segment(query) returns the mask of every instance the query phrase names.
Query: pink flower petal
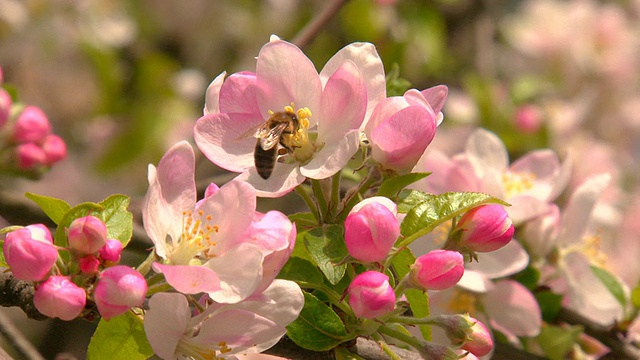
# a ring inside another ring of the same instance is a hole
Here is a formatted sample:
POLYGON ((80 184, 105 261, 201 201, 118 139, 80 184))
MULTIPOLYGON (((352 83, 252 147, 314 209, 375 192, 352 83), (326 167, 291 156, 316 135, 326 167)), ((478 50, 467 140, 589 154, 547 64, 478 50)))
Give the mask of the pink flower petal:
POLYGON ((236 178, 248 182, 256 189, 257 196, 264 197, 280 197, 291 191, 305 180, 305 176, 301 174, 297 164, 276 163, 272 175, 266 180, 264 179, 256 172, 255 165, 236 178))
POLYGON ((439 85, 428 88, 422 91, 421 92, 424 97, 430 105, 434 112, 437 113, 441 111, 444 106, 448 93, 448 87, 444 85, 439 85))
POLYGON ((551 201, 552 190, 556 187, 556 180, 561 172, 561 166, 557 155, 551 150, 545 149, 530 152, 512 164, 509 171, 517 173, 533 174, 535 176, 534 181, 534 187, 527 191, 522 193, 537 197, 542 200, 546 200, 551 201))
POLYGON ((335 174, 343 168, 358 149, 360 132, 357 130, 353 130, 345 134, 341 140, 337 142, 327 143, 320 151, 316 153, 311 161, 300 168, 300 173, 307 177, 315 179, 322 179, 327 178, 335 174))
POLYGON ((503 172, 508 169, 509 161, 507 151, 501 140, 493 133, 483 129, 478 129, 472 134, 467 143, 465 152, 472 156, 478 167, 485 169, 485 171, 496 172, 503 172))
POLYGON ((503 277, 517 273, 525 269, 529 262, 529 257, 526 251, 518 241, 513 240, 503 247, 495 251, 479 254, 479 261, 465 264, 465 275, 467 270, 472 270, 480 272, 489 278, 494 279, 503 277))
POLYGON ((322 91, 322 85, 314 65, 299 48, 292 44, 281 40, 277 40, 268 43, 262 47, 257 59, 256 70, 258 82, 257 101, 262 114, 267 114, 269 110, 276 112, 283 110, 285 106, 290 106, 293 101, 297 108, 308 107, 312 112, 319 108, 322 91))
POLYGON ((207 267, 194 265, 165 265, 158 263, 154 263, 153 268, 155 271, 163 274, 170 285, 179 292, 186 294, 196 294, 204 292, 212 292, 221 290, 220 281, 216 273, 207 267))
POLYGON ((231 309, 224 308, 222 311, 215 314, 203 322, 199 332, 196 336, 190 339, 191 342, 207 347, 224 342, 231 349, 232 353, 243 352, 254 345, 274 339, 278 339, 287 332, 285 328, 274 323, 268 319, 257 315, 251 311, 231 308, 231 309))
POLYGON ((242 172, 254 166, 254 159, 253 155, 256 143, 256 139, 249 133, 252 128, 262 123, 264 120, 253 115, 249 114, 237 114, 220 114, 208 115, 200 118, 197 122, 194 129, 194 137, 198 147, 208 159, 217 165, 227 170, 235 172, 242 172))
POLYGON ((215 272, 220 279, 220 288, 208 293, 212 300, 221 303, 236 303, 250 296, 256 289, 259 285, 262 278, 262 267, 264 256, 261 250, 256 246, 249 244, 242 244, 217 257, 212 258, 204 265, 215 272))
POLYGON ((536 300, 530 292, 523 286, 517 282, 512 280, 504 280, 494 283, 494 289, 484 295, 483 303, 492 324, 508 331, 518 336, 524 336, 531 337, 539 334, 541 326, 541 314, 539 306, 536 300))
POLYGON ((184 295, 173 293, 159 293, 152 296, 149 302, 149 310, 146 311, 144 319, 144 326, 146 335, 152 348, 157 355, 164 359, 168 359, 173 358, 178 344, 187 328, 191 317, 188 302, 184 295))
POLYGON ((256 93, 257 89, 256 80, 256 74, 247 71, 233 74, 225 81, 220 90, 220 111, 224 113, 231 113, 254 114, 258 120, 266 117, 269 113, 261 113, 256 101, 256 93))
POLYGON ((219 103, 219 97, 220 89, 224 81, 225 75, 226 77, 226 72, 222 72, 212 81, 206 90, 205 101, 205 106, 203 112, 204 115, 211 114, 215 114, 220 112, 219 103))

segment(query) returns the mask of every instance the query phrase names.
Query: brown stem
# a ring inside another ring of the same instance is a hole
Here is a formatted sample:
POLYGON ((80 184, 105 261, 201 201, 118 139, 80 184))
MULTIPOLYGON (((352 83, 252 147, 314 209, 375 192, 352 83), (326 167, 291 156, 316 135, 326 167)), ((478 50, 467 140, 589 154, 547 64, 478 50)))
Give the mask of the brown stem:
POLYGON ((334 0, 320 13, 309 23, 293 38, 292 43, 296 45, 300 48, 304 48, 311 43, 322 29, 338 12, 347 1, 348 0, 334 0))

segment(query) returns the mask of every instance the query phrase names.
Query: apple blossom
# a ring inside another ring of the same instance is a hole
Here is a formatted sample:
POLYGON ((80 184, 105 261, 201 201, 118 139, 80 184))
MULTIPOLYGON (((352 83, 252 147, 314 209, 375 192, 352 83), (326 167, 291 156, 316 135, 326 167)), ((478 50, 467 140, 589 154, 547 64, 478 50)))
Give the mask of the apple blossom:
POLYGON ((101 247, 98 251, 99 256, 102 260, 107 261, 111 263, 118 263, 120 260, 123 247, 122 243, 118 240, 114 239, 108 239, 105 245, 101 247))
POLYGON ((101 272, 93 294, 98 310, 103 318, 107 320, 124 313, 134 306, 141 306, 145 299, 147 291, 147 284, 143 276, 137 271, 127 266, 121 265, 108 268, 101 272))
POLYGON ((49 273, 52 267, 56 262, 58 255, 57 249, 53 244, 53 240, 49 230, 44 224, 35 224, 7 233, 3 247, 4 258, 11 269, 14 276, 18 279, 28 281, 39 281, 44 279, 49 273))
POLYGON ((472 353, 477 356, 483 356, 488 354, 493 348, 493 341, 490 333, 483 323, 477 320, 470 318, 474 323, 469 330, 467 334, 468 340, 463 343, 462 349, 466 350, 472 353))
POLYGON ((175 293, 160 293, 153 295, 149 301, 149 308, 146 312, 144 323, 145 332, 150 344, 156 355, 163 359, 188 358, 224 358, 242 354, 259 353, 273 346, 286 332, 286 326, 298 317, 304 303, 304 297, 298 285, 293 282, 284 280, 275 280, 259 297, 246 299, 236 304, 221 304, 206 302, 207 307, 202 311, 194 315, 184 295, 175 293))
POLYGON ((41 143, 45 140, 46 136, 50 134, 52 130, 51 125, 47 117, 41 109, 35 106, 26 106, 18 116, 14 125, 13 136, 14 141, 21 143, 33 142, 36 143, 41 143))
POLYGON ((72 282, 68 276, 51 276, 37 287, 34 294, 33 302, 38 311, 47 316, 52 318, 57 317, 63 320, 68 321, 72 320, 79 316, 84 308, 86 303, 86 291, 72 282))
POLYGON ((384 76, 378 55, 371 44, 353 44, 342 50, 329 61, 319 75, 310 61, 295 45, 274 37, 270 42, 263 46, 258 56, 255 73, 245 72, 232 74, 224 83, 219 76, 208 89, 204 116, 198 120, 193 133, 197 144, 208 159, 227 170, 242 173, 239 178, 255 186, 258 196, 277 197, 288 192, 308 178, 323 179, 333 175, 342 169, 353 154, 357 151, 360 137, 359 129, 368 111, 385 92, 380 89, 380 81, 384 76), (296 117, 300 128, 285 135, 289 154, 281 157, 270 176, 266 179, 260 176, 255 168, 254 154, 256 139, 251 136, 257 127, 269 120, 271 116, 283 112, 296 117))
POLYGON ((83 254, 91 254, 96 252, 107 243, 108 230, 104 222, 96 217, 90 215, 75 219, 70 225, 67 232, 69 247, 83 254))
POLYGON ((417 258, 415 262, 411 267, 411 270, 406 279, 407 285, 424 290, 441 290, 449 288, 457 284, 464 272, 464 260, 463 255, 455 251, 445 250, 434 250, 417 258))
POLYGON ((15 149, 16 155, 16 160, 18 168, 24 170, 30 170, 40 166, 44 165, 46 161, 46 155, 43 149, 39 145, 30 142, 28 143, 19 144, 15 149))
POLYGON ((153 269, 164 274, 167 282, 177 290, 189 294, 205 292, 216 302, 237 302, 247 297, 274 278, 273 271, 278 271, 284 258, 289 256, 296 229, 285 216, 274 212, 263 217, 267 221, 260 222, 261 215, 256 215, 255 209, 256 205, 255 191, 249 184, 239 181, 231 181, 200 202, 196 202, 196 191, 194 179, 195 157, 193 150, 187 142, 183 141, 173 146, 163 157, 157 167, 149 166, 149 187, 143 205, 143 218, 145 229, 154 243, 156 253, 163 260, 153 264, 153 269), (266 258, 275 253, 272 263, 266 258), (254 216, 259 223, 254 223, 254 216))
POLYGON ((352 210, 345 220, 345 242, 350 255, 360 261, 365 262, 379 262, 384 260, 389 253, 400 233, 400 225, 395 213, 380 202, 373 201, 359 208, 355 211, 352 210))
POLYGON ((503 206, 495 204, 489 204, 476 207, 466 212, 460 219, 453 230, 451 238, 453 249, 458 248, 468 250, 472 252, 489 252, 494 251, 504 246, 511 241, 515 230, 514 226, 503 206))
POLYGON ((447 86, 440 85, 421 91, 413 89, 409 90, 402 96, 386 98, 378 103, 365 127, 366 138, 371 142, 372 149, 371 156, 386 169, 390 169, 402 173, 408 172, 413 168, 435 136, 436 127, 442 120, 441 110, 447 95, 447 86))
POLYGON ((370 319, 382 316, 387 314, 394 310, 395 306, 396 298, 393 288, 389 285, 389 277, 382 273, 375 271, 365 271, 355 277, 348 288, 349 300, 349 304, 352 308, 356 316, 370 319))

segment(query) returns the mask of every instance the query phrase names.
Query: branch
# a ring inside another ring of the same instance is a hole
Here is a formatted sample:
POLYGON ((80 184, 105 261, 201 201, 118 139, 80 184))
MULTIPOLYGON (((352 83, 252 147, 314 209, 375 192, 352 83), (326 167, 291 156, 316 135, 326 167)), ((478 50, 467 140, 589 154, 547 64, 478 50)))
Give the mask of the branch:
POLYGON ((347 1, 348 0, 334 0, 293 38, 292 43, 302 49, 312 42, 325 25, 333 18, 347 1))
POLYGON ((10 271, 6 268, 0 266, 0 306, 7 307, 17 306, 21 308, 29 318, 37 320, 44 320, 48 318, 37 310, 33 304, 34 288, 32 282, 20 280, 16 279, 10 271))

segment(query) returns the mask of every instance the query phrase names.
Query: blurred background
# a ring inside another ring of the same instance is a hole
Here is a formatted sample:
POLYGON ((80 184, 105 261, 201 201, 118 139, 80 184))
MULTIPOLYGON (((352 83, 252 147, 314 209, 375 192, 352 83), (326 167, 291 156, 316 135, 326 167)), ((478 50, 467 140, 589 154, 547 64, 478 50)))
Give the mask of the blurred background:
MULTIPOLYGON (((339 49, 355 40, 375 43, 388 73, 396 79, 389 95, 398 95, 409 87, 422 89, 442 83, 450 88, 443 122, 433 145, 451 154, 461 150, 470 131, 480 125, 500 135, 514 160, 531 149, 553 148, 563 160, 571 153, 574 164, 573 187, 592 173, 612 172, 614 179, 594 217, 602 233, 615 248, 637 242, 640 230, 634 216, 640 215, 639 169, 640 134, 640 1, 548 0, 360 0, 338 1, 312 0, 163 0, 0 0, 0 61, 6 87, 16 91, 21 102, 40 106, 68 147, 68 156, 37 181, 0 176, 0 202, 29 204, 22 194, 26 191, 64 199, 72 205, 87 201, 97 202, 114 193, 130 194, 135 219, 140 223, 139 202, 147 187, 147 164, 156 163, 170 146, 183 138, 192 141, 192 126, 202 113, 205 88, 220 72, 254 71, 255 56, 272 33, 291 41, 314 19, 332 5, 338 10, 303 48, 319 69, 339 49)), ((94 325, 86 322, 32 321, 10 308, 1 308, 46 358, 83 358, 94 325)), ((199 181, 223 183, 233 177, 203 159, 198 163, 199 181)), ((34 218, 0 213, 13 224, 28 225, 34 218)), ((637 282, 637 265, 620 273, 633 287, 637 282)), ((279 203, 265 202, 261 207, 291 206, 289 196, 279 203)), ((637 246, 628 249, 629 260, 640 254, 637 246)), ((137 248, 141 253, 150 243, 142 243, 137 248)))

